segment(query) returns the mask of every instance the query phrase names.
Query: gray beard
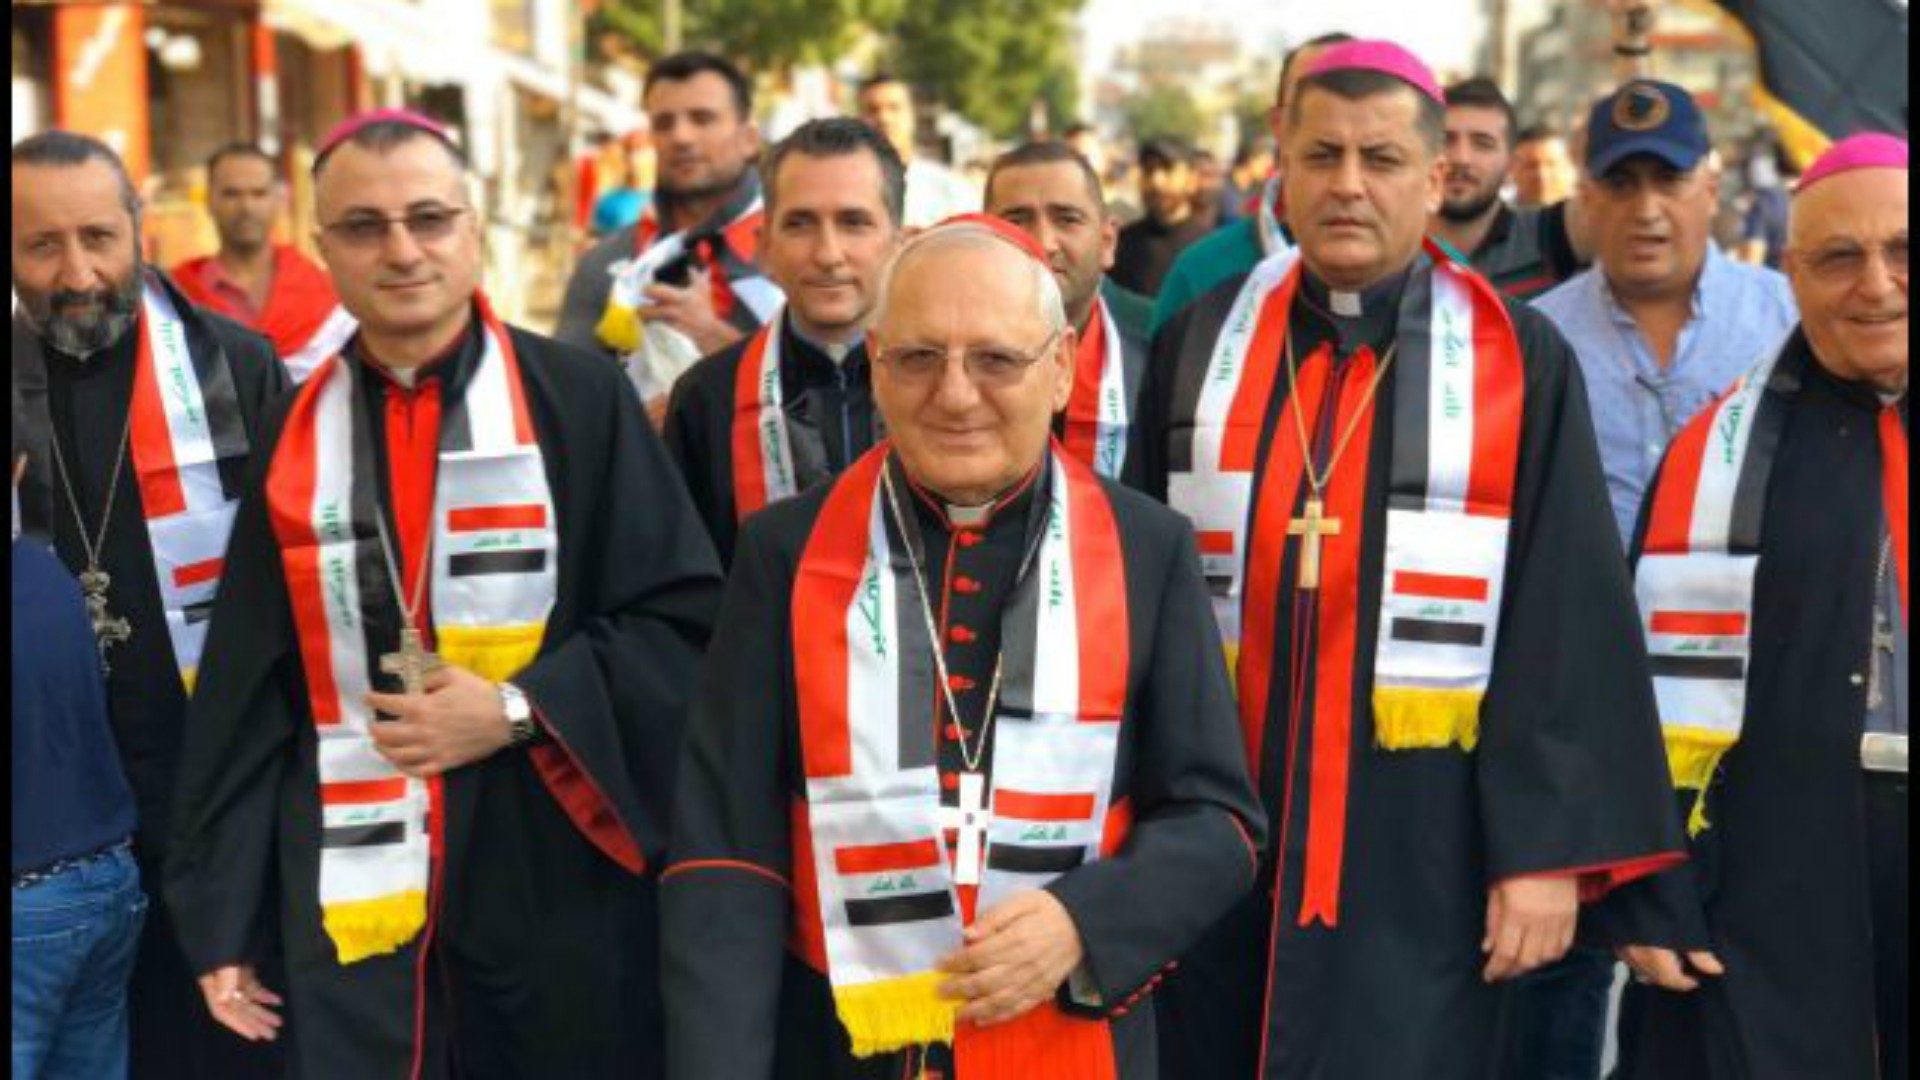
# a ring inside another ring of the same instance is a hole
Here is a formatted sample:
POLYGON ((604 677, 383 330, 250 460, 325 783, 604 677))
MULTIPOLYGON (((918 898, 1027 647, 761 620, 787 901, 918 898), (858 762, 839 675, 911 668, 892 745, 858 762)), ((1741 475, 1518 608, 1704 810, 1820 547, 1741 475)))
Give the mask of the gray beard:
POLYGON ((130 278, 128 288, 106 292, 104 309, 100 315, 82 319, 73 319, 52 314, 54 305, 49 299, 45 316, 35 310, 35 305, 23 302, 20 308, 29 324, 55 352, 85 360, 118 342, 133 326, 139 318, 142 274, 137 270, 130 278))

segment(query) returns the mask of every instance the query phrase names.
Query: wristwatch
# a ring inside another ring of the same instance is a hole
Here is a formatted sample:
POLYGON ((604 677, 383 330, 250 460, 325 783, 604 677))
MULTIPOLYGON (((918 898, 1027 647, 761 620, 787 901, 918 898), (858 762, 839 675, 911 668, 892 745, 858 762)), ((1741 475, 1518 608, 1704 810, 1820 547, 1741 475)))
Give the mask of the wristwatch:
POLYGON ((539 730, 534 718, 530 701, 518 686, 504 681, 497 686, 502 708, 509 727, 509 746, 523 746, 533 741, 539 730))

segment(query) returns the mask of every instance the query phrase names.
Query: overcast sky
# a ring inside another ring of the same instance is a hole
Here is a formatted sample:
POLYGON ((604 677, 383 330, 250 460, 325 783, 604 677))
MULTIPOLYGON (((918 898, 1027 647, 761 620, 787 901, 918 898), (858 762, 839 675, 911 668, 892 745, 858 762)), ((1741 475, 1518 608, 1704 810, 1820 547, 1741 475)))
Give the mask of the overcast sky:
POLYGON ((1464 72, 1473 59, 1473 51, 1482 31, 1480 5, 1473 0, 1344 0, 1338 3, 1316 0, 1090 0, 1082 16, 1087 32, 1088 60, 1097 71, 1108 68, 1115 48, 1153 33, 1166 19, 1188 17, 1199 11, 1249 42, 1261 46, 1280 37, 1296 42, 1336 28, 1365 37, 1387 37, 1411 48, 1437 68, 1464 72))

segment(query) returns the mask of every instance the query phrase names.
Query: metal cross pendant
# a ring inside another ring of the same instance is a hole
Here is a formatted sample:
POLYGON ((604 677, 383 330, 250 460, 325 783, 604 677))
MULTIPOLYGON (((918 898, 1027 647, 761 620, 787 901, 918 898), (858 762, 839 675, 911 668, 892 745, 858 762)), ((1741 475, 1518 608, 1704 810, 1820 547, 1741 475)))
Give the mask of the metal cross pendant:
POLYGON ((962 772, 959 778, 959 806, 950 808, 942 807, 939 812, 941 829, 957 832, 955 878, 958 884, 971 886, 980 884, 982 869, 982 857, 992 816, 986 806, 986 779, 977 772, 962 772))
POLYGON ((1897 640, 1885 612, 1876 608, 1870 646, 1867 703, 1869 709, 1881 708, 1885 701, 1885 694, 1882 688, 1883 672, 1882 654, 1892 657, 1896 653, 1897 640))
POLYGON ((1289 521, 1288 534, 1302 537, 1298 570, 1297 587, 1301 590, 1317 590, 1320 585, 1320 568, 1321 542, 1324 537, 1339 535, 1342 527, 1340 519, 1324 517, 1325 506, 1319 495, 1309 495, 1305 503, 1304 516, 1289 521))
POLYGON ((108 649, 125 642, 131 638, 131 624, 125 618, 114 616, 108 609, 107 591, 111 582, 110 575, 97 567, 89 567, 78 576, 82 588, 92 630, 95 636, 103 673, 110 673, 108 649))
POLYGON ((400 646, 398 652, 385 654, 379 659, 382 673, 396 676, 401 680, 403 694, 418 695, 425 692, 425 681, 428 676, 442 669, 444 664, 440 657, 424 648, 423 638, 417 629, 406 627, 400 631, 400 646))

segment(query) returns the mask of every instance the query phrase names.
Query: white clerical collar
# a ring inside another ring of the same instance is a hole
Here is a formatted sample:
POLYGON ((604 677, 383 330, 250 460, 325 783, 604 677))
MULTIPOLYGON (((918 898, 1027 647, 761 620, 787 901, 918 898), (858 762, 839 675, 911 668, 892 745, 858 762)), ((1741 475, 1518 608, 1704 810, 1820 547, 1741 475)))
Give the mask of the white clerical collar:
POLYGON ((394 368, 382 366, 382 370, 386 376, 404 389, 411 391, 416 387, 420 372, 420 368, 394 368))
POLYGON ((1365 306, 1362 294, 1329 288, 1328 300, 1331 313, 1342 318, 1358 318, 1365 312, 1365 306))
POLYGON ((864 340, 864 330, 857 331, 850 339, 844 342, 829 342, 820 340, 805 331, 796 319, 789 316, 786 323, 796 338, 828 357, 837 366, 844 366, 849 356, 858 349, 864 340))
POLYGON ((959 528, 977 528, 986 524, 996 507, 996 502, 977 506, 961 506, 948 503, 942 505, 948 521, 952 526, 959 528))

